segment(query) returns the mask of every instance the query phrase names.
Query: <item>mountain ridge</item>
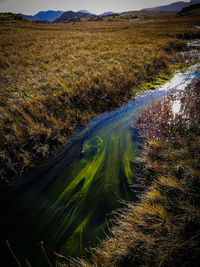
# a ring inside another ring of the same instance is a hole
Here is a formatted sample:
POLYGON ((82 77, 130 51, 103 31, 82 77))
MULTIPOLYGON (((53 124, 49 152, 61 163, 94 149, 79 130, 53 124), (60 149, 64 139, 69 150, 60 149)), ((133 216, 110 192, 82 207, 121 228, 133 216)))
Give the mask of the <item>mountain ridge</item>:
POLYGON ((94 16, 94 14, 89 14, 82 12, 78 11, 78 12, 71 11, 67 11, 65 12, 59 17, 52 22, 56 23, 67 22, 73 19, 89 18, 94 16))
POLYGON ((46 11, 41 11, 35 14, 36 15, 31 15, 19 14, 23 17, 29 20, 34 21, 46 21, 51 22, 53 21, 64 13, 64 11, 58 11, 60 10, 55 11, 53 10, 50 10, 46 11))
MULTIPOLYGON (((45 21, 58 23, 61 22, 65 22, 69 21, 73 19, 90 18, 96 15, 86 10, 81 10, 77 12, 71 11, 62 11, 56 10, 58 11, 51 10, 47 10, 49 11, 41 11, 32 16, 32 15, 19 14, 23 17, 29 20, 34 21, 40 21, 44 22, 45 21)), ((190 2, 180 1, 175 2, 168 5, 158 6, 151 8, 147 8, 140 10, 143 11, 159 11, 180 12, 182 9, 192 5, 200 4, 200 0, 191 0, 190 2)), ((105 16, 114 15, 115 13, 111 11, 107 12, 105 12, 99 15, 101 17, 105 16)))
POLYGON ((168 5, 157 6, 152 8, 147 8, 141 10, 145 11, 171 11, 180 12, 182 9, 191 5, 200 3, 200 0, 191 0, 190 2, 180 1, 175 2, 168 5))
POLYGON ((41 11, 34 15, 40 19, 40 21, 47 21, 51 22, 60 16, 65 12, 63 11, 59 11, 59 10, 57 11, 50 10, 46 11, 41 11))

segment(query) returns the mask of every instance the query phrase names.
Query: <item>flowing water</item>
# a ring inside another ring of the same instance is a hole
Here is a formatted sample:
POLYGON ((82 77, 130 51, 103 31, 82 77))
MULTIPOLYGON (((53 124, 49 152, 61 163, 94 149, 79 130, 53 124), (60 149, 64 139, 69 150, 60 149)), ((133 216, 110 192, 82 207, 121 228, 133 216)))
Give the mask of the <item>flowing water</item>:
POLYGON ((106 225, 106 218, 112 211, 121 206, 119 200, 132 200, 136 197, 129 187, 135 183, 134 168, 134 161, 139 149, 139 143, 134 126, 136 122, 138 111, 152 102, 158 100, 175 91, 184 89, 188 83, 200 76, 200 64, 196 64, 185 72, 175 74, 173 79, 157 90, 145 92, 127 105, 123 106, 115 111, 102 114, 94 119, 84 127, 75 133, 70 143, 63 153, 43 166, 27 179, 19 184, 11 187, 1 192, 0 197, 1 218, 0 223, 1 234, 0 232, 1 259, 5 257, 7 264, 4 266, 15 266, 12 257, 5 244, 6 238, 22 263, 27 257, 34 266, 46 266, 44 262, 44 256, 39 245, 40 241, 44 241, 47 252, 51 255, 56 251, 66 256, 80 256, 86 254, 86 248, 98 243, 97 237, 103 238, 106 225))

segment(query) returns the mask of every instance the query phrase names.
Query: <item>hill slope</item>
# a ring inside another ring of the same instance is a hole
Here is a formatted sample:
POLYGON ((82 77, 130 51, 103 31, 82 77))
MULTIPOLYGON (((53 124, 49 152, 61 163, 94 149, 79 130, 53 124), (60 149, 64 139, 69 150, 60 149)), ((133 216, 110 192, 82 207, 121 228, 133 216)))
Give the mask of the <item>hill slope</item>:
POLYGON ((200 0, 191 0, 189 4, 190 5, 192 5, 200 3, 200 0))
POLYGON ((31 21, 36 21, 41 20, 39 18, 34 15, 33 16, 31 15, 20 14, 22 17, 31 21))
POLYGON ((29 22, 20 14, 14 14, 10 12, 6 13, 1 13, 0 11, 0 22, 9 23, 7 22, 22 21, 24 23, 29 22))
POLYGON ((198 4, 191 5, 182 9, 177 15, 180 16, 196 16, 200 15, 200 3, 198 4))
POLYGON ((171 4, 167 5, 159 6, 156 7, 143 9, 143 10, 150 11, 173 11, 178 12, 182 10, 184 8, 190 5, 191 5, 195 4, 200 3, 200 0, 191 0, 188 4, 188 2, 181 1, 175 2, 171 4))
POLYGON ((87 14, 83 12, 78 11, 80 12, 78 12, 68 11, 66 12, 65 12, 58 18, 53 21, 53 22, 57 23, 66 22, 72 19, 88 18, 93 17, 93 15, 91 14, 87 14))

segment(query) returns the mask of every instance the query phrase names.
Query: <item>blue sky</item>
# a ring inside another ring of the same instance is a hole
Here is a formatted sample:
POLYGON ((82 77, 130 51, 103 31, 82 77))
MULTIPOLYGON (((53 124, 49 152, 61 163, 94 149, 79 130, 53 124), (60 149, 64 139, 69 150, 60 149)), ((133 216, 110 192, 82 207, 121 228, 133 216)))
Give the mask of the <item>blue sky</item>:
MULTIPOLYGON (((29 14, 31 15, 37 13, 38 11, 53 10, 58 10, 67 11, 69 10, 78 11, 83 9, 98 14, 102 13, 106 11, 120 12, 132 10, 139 10, 143 8, 156 6, 161 5, 170 4, 179 0, 119 0, 0 0, 0 12, 8 12, 29 14)), ((189 2, 189 0, 184 0, 185 2, 189 2)))

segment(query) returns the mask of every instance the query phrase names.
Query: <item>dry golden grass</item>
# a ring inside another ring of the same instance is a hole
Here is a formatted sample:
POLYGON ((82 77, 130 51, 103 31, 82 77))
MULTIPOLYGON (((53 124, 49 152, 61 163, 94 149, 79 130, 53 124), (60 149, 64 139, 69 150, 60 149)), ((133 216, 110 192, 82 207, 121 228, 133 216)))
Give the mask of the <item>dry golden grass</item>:
POLYGON ((192 19, 164 19, 140 22, 83 22, 75 24, 39 25, 14 18, 10 15, 0 14, 0 111, 0 137, 1 185, 9 182, 12 177, 21 176, 25 170, 47 157, 52 151, 56 151, 69 140, 69 137, 75 128, 100 112, 117 107, 123 102, 133 97, 142 84, 147 81, 151 82, 153 77, 161 71, 167 71, 170 64, 170 58, 174 51, 179 50, 185 47, 184 41, 176 38, 198 34, 198 30, 193 27, 198 22, 198 18, 192 19), (11 18, 6 20, 6 16, 11 18))

